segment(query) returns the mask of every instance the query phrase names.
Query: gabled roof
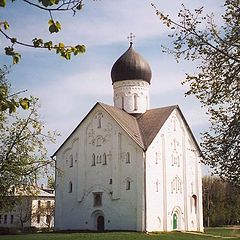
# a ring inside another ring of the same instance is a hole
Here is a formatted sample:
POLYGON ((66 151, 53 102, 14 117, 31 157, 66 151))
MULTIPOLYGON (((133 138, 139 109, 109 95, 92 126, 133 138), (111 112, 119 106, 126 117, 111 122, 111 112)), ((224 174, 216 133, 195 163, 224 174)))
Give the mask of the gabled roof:
POLYGON ((154 139, 162 127, 163 125, 174 109, 178 108, 178 106, 174 105, 176 106, 171 106, 160 108, 148 110, 143 114, 140 115, 137 119, 142 138, 144 144, 144 148, 147 149, 154 139))
POLYGON ((14 196, 19 196, 30 197, 34 196, 41 197, 55 197, 55 195, 54 193, 50 193, 48 192, 43 189, 42 189, 37 186, 21 186, 23 187, 16 188, 15 193, 14 191, 14 196))
POLYGON ((178 110, 191 135, 194 142, 200 153, 199 147, 190 129, 181 111, 177 105, 159 108, 147 110, 145 113, 139 115, 139 116, 135 117, 120 109, 119 108, 102 103, 97 102, 94 106, 89 112, 86 116, 79 124, 70 135, 58 149, 53 155, 54 157, 60 149, 71 136, 78 128, 91 112, 95 109, 97 105, 103 108, 117 123, 144 151, 146 151, 168 118, 172 112, 176 109, 178 110))
POLYGON ((135 117, 120 109, 119 108, 108 105, 107 104, 99 103, 99 105, 105 109, 107 113, 111 116, 134 141, 142 148, 144 148, 144 143, 142 140, 141 133, 139 130, 139 128, 137 120, 135 117))

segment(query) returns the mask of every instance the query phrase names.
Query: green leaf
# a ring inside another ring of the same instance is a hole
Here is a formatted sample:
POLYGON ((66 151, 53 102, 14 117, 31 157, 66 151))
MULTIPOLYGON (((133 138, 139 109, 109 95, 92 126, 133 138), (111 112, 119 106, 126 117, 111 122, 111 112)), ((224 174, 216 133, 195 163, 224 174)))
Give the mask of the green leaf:
POLYGON ((55 24, 53 24, 49 26, 49 32, 52 33, 57 33, 59 31, 55 24))
POLYGON ((25 110, 29 109, 30 104, 30 100, 26 98, 22 99, 20 99, 19 102, 22 108, 25 110))
POLYGON ((39 47, 43 45, 43 40, 41 39, 34 38, 32 41, 34 45, 34 47, 39 47))
POLYGON ((61 31, 61 25, 57 20, 55 23, 53 19, 50 19, 48 22, 49 26, 49 29, 50 33, 55 33, 59 32, 60 29, 61 31))
POLYGON ((19 63, 20 59, 21 59, 21 55, 19 53, 15 53, 13 56, 13 64, 15 64, 19 63))
POLYGON ((6 111, 4 110, 8 109, 8 104, 5 102, 1 102, 0 106, 0 110, 2 111, 6 111))
POLYGON ((55 26, 59 29, 57 30, 61 30, 61 25, 57 20, 55 24, 55 26))
POLYGON ((76 45, 75 48, 81 53, 82 53, 86 52, 86 48, 85 45, 76 45))
POLYGON ((6 0, 0 0, 0 7, 5 7, 6 5, 6 0))
POLYGON ((4 24, 4 29, 7 30, 10 26, 7 21, 4 21, 3 26, 4 24))
POLYGON ((48 41, 50 42, 45 42, 44 45, 45 48, 48 48, 48 50, 51 50, 53 45, 52 41, 48 41))
POLYGON ((6 47, 5 49, 5 53, 6 55, 10 55, 11 56, 15 54, 14 51, 15 50, 11 47, 6 47))
POLYGON ((82 9, 84 5, 85 4, 79 3, 76 8, 78 10, 82 10, 82 9))
POLYGON ((64 43, 60 42, 58 46, 60 48, 64 48, 65 47, 64 43))
POLYGON ((49 0, 39 0, 40 3, 45 7, 47 7, 51 5, 49 0))

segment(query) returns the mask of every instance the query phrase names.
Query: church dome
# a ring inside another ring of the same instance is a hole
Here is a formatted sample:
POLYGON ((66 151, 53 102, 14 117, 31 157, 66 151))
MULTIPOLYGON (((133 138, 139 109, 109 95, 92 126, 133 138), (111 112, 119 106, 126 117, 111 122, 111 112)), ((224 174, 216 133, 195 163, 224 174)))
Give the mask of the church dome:
POLYGON ((150 85, 151 75, 151 70, 149 65, 147 62, 141 55, 134 51, 134 50, 131 43, 129 48, 128 49, 114 64, 112 68, 111 73, 112 83, 119 81, 128 80, 142 80, 148 82, 150 85))

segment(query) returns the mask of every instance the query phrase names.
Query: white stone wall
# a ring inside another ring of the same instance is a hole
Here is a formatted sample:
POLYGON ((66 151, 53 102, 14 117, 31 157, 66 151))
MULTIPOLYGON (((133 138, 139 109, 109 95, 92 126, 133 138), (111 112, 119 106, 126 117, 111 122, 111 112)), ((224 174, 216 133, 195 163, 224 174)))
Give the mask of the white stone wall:
POLYGON ((55 227, 57 230, 64 229, 80 229, 97 230, 96 220, 99 215, 104 216, 105 230, 143 230, 143 222, 144 206, 142 193, 143 185, 143 156, 142 151, 118 125, 113 120, 100 106, 97 106, 84 120, 79 127, 71 136, 57 154, 57 168, 61 170, 56 176, 56 216, 55 227), (101 193, 102 199, 102 205, 94 207, 94 193, 101 193), (71 156, 75 156, 72 168, 69 164, 71 156), (69 182, 72 182, 72 192, 69 192, 69 182), (126 190, 128 180, 130 183, 130 190, 126 190), (127 163, 128 153, 130 156, 130 163, 127 163), (93 164, 93 153, 95 157, 95 164, 93 164))
POLYGON ((145 81, 139 80, 127 80, 123 81, 118 81, 113 84, 114 96, 114 106, 124 110, 129 113, 143 113, 147 110, 149 109, 149 85, 150 84, 145 81))
POLYGON ((146 160, 147 210, 147 231, 170 231, 174 230, 195 231, 203 231, 202 218, 202 202, 201 179, 201 168, 197 149, 178 111, 176 109, 170 116, 148 149, 146 155, 146 160), (194 208, 192 199, 196 195, 196 209, 194 208), (177 220, 174 224, 174 214, 177 218, 177 220))
POLYGON ((197 148, 179 112, 175 110, 170 116, 145 153, 116 123, 98 104, 84 120, 78 128, 70 137, 57 154, 57 167, 58 171, 56 175, 56 205, 55 226, 56 230, 71 229, 97 230, 96 220, 99 215, 103 216, 105 221, 105 230, 165 231, 179 230, 188 231, 203 231, 202 216, 201 167, 197 148), (102 193, 102 206, 94 206, 94 193, 102 193), (72 182, 72 192, 69 192, 69 182, 72 182), (126 190, 128 180, 130 184, 130 190, 126 190), (146 210, 145 207, 145 186, 146 188, 146 210), (130 153, 130 163, 126 162, 130 153), (95 157, 95 166, 93 162, 93 153, 95 157), (143 171, 146 160, 146 172, 143 171), (174 214, 177 220, 174 224, 174 214), (144 181, 146 173, 146 187, 144 181), (104 153, 106 157, 106 165, 105 160, 104 153))

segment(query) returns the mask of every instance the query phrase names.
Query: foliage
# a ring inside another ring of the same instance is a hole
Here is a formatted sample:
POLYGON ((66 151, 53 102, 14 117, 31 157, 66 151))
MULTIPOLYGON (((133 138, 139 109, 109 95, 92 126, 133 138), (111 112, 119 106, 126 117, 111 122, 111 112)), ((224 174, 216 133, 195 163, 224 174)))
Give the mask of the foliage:
POLYGON ((48 175, 48 180, 47 187, 51 189, 55 189, 55 179, 51 174, 49 177, 48 175))
POLYGON ((49 206, 45 200, 45 203, 40 206, 35 213, 35 218, 38 215, 46 216, 46 222, 44 222, 44 223, 48 229, 49 231, 51 227, 53 222, 55 207, 55 206, 51 201, 51 205, 50 203, 49 206))
MULTIPOLYGON (((18 45, 34 48, 39 48, 51 50, 55 50, 55 52, 64 58, 68 60, 71 58, 72 54, 77 55, 81 53, 84 53, 86 49, 84 45, 68 46, 61 42, 55 44, 51 41, 45 41, 41 38, 37 37, 33 39, 31 44, 19 41, 16 37, 12 37, 8 35, 7 31, 10 27, 9 23, 5 20, 0 20, 0 33, 4 36, 9 40, 10 44, 9 46, 5 47, 5 54, 12 57, 13 61, 13 64, 17 64, 21 58, 21 54, 15 51, 15 46, 18 45)), ((24 3, 32 7, 38 8, 40 10, 45 11, 49 14, 50 18, 48 22, 48 29, 50 34, 57 33, 62 29, 61 23, 53 18, 53 13, 66 11, 70 11, 74 14, 79 11, 83 8, 83 0, 41 0, 33 1, 23 0, 24 3)), ((0 7, 5 8, 7 1, 5 0, 0 0, 0 7)), ((11 7, 14 7, 14 0, 12 0, 12 3, 8 2, 8 4, 11 4, 11 7)))
POLYGON ((214 20, 214 15, 205 15, 203 11, 203 7, 196 9, 192 12, 183 5, 183 9, 178 14, 179 21, 173 21, 169 16, 162 13, 152 4, 155 9, 157 14, 162 22, 174 32, 168 36, 173 39, 173 48, 168 48, 164 47, 164 51, 168 53, 173 54, 178 61, 182 59, 195 61, 198 66, 198 73, 194 74, 186 74, 186 80, 183 82, 189 84, 190 89, 185 95, 194 95, 207 110, 210 122, 210 127, 208 132, 203 133, 203 141, 201 145, 203 154, 203 162, 209 165, 222 177, 240 186, 240 160, 239 162, 240 153, 240 86, 240 0, 225 0, 225 11, 222 17, 222 26, 218 26, 214 20))
POLYGON ((234 186, 227 182, 223 182, 219 177, 214 177, 208 176, 203 178, 203 202, 204 224, 206 226, 212 226, 229 225, 240 224, 240 194, 239 190, 234 187, 234 186))
POLYGON ((55 138, 58 134, 55 132, 45 131, 44 124, 40 119, 38 113, 38 109, 39 107, 37 99, 30 97, 31 104, 28 111, 24 111, 20 116, 20 112, 16 113, 8 114, 5 112, 1 112, 0 145, 0 203, 2 208, 5 208, 8 203, 5 198, 12 195, 10 190, 12 186, 18 187, 35 184, 38 178, 43 172, 48 170, 48 166, 54 164, 53 160, 47 157, 46 143, 54 142, 55 138))
POLYGON ((20 222, 22 233, 24 230, 24 224, 30 221, 38 222, 37 221, 38 216, 42 216, 42 217, 46 218, 46 222, 40 222, 41 224, 44 223, 48 229, 50 229, 52 222, 52 221, 54 214, 54 204, 50 204, 50 205, 47 204, 47 200, 40 201, 40 205, 34 205, 34 200, 36 200, 36 197, 39 193, 39 191, 36 187, 34 192, 33 190, 31 195, 30 193, 29 196, 20 196, 18 200, 18 205, 14 205, 16 206, 16 212, 18 213, 17 217, 18 219, 14 221, 18 221, 20 222))
MULTIPOLYGON (((26 91, 22 91, 11 95, 10 93, 9 95, 9 89, 10 87, 6 80, 6 74, 8 73, 8 69, 5 67, 1 68, 0 69, 0 112, 7 110, 9 111, 9 113, 15 112, 17 107, 21 106, 24 110, 29 109, 30 101, 28 98, 18 98, 18 94, 19 94, 26 91)), ((1 123, 1 118, 0 120, 0 125, 1 123)))

